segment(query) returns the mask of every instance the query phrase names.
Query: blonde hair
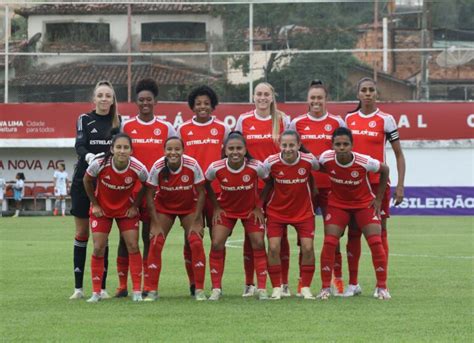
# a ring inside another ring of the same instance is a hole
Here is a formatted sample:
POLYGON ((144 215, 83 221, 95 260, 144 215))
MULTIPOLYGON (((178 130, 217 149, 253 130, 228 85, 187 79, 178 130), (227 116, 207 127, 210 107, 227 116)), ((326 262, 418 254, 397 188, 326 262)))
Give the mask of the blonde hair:
POLYGON ((109 110, 109 114, 113 115, 112 116, 112 129, 118 129, 120 126, 120 122, 119 117, 117 100, 114 88, 113 87, 111 82, 107 80, 102 80, 98 82, 97 83, 94 88, 93 95, 95 98, 95 94, 97 90, 100 86, 105 86, 109 87, 112 91, 113 95, 113 102, 109 110))
MULTIPOLYGON (((280 135, 280 123, 284 124, 284 120, 286 117, 285 113, 277 109, 276 96, 275 90, 272 85, 266 82, 262 82, 257 84, 253 91, 255 95, 255 90, 258 86, 263 85, 269 88, 272 94, 272 101, 270 105, 270 115, 272 119, 272 137, 275 143, 278 144, 280 135)), ((285 129, 285 127, 282 128, 285 129)))

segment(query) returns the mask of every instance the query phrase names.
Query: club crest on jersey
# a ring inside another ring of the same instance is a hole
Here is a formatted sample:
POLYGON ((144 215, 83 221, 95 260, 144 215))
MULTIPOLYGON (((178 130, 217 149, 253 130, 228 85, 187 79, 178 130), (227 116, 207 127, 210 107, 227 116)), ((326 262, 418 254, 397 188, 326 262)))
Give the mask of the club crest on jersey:
POLYGON ((245 183, 246 182, 250 181, 250 176, 246 174, 247 175, 243 175, 242 179, 245 183))
POLYGON ((125 183, 129 184, 133 182, 133 178, 129 176, 127 177, 126 177, 124 181, 125 181, 125 183))
POLYGON ((368 125, 371 129, 372 128, 376 127, 377 124, 376 121, 370 121, 368 125))
POLYGON ((299 168, 298 170, 298 174, 301 175, 305 175, 306 173, 306 169, 304 168, 299 168))
POLYGON ((352 171, 351 174, 351 175, 353 178, 357 178, 359 175, 360 174, 356 171, 352 171))
POLYGON ((332 126, 331 124, 326 124, 328 125, 325 125, 324 129, 329 132, 333 131, 332 126))
POLYGON ((153 134, 157 136, 161 135, 161 130, 158 128, 156 128, 153 133, 155 133, 153 134))
POLYGON ((183 182, 188 182, 189 180, 189 176, 187 175, 182 175, 181 180, 183 182))
POLYGON ((92 228, 96 228, 98 224, 97 220, 93 220, 91 224, 92 228))
POLYGON ((212 134, 210 135, 217 136, 218 134, 218 130, 216 128, 212 128, 214 129, 211 129, 210 133, 212 134))

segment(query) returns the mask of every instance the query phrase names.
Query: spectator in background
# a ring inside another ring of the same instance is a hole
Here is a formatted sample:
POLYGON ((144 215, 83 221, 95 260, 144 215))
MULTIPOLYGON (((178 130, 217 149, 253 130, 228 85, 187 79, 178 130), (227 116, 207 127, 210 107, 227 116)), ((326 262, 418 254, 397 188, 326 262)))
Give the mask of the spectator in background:
POLYGON ((20 210, 21 210, 22 203, 22 199, 24 195, 24 182, 25 178, 24 173, 20 173, 22 172, 16 174, 16 181, 14 185, 12 186, 13 190, 15 203, 16 207, 15 213, 12 217, 19 217, 20 210))
POLYGON ((54 216, 57 216, 59 212, 59 207, 61 207, 61 212, 62 216, 65 216, 66 204, 65 196, 67 195, 69 186, 68 178, 68 174, 64 163, 59 163, 58 168, 54 173, 53 177, 54 187, 54 194, 56 198, 53 212, 54 216))
POLYGON ((5 179, 1 178, 0 179, 0 217, 2 216, 3 202, 6 185, 5 179))

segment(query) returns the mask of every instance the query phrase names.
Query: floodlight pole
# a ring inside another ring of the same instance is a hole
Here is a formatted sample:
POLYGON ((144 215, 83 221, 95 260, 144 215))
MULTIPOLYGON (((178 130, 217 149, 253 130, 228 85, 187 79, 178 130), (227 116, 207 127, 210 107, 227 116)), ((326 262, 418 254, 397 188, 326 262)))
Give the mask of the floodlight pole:
POLYGON ((9 97, 8 91, 9 87, 8 80, 9 82, 9 25, 10 27, 9 20, 9 8, 7 4, 5 7, 5 73, 4 71, 5 77, 4 98, 4 103, 8 103, 9 97))
POLYGON ((128 52, 129 54, 127 58, 127 100, 130 104, 131 100, 131 4, 127 4, 127 37, 128 52))
POLYGON ((253 103, 253 72, 252 74, 253 66, 253 34, 254 30, 253 25, 253 3, 249 3, 249 75, 249 103, 253 103))

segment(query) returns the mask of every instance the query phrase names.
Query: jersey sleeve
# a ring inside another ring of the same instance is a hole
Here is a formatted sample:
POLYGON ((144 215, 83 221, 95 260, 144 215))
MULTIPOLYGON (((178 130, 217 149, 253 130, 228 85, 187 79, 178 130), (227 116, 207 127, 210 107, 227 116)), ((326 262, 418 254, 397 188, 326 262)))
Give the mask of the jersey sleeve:
POLYGON ((216 170, 214 166, 214 163, 211 163, 211 164, 208 168, 205 174, 205 176, 206 180, 211 181, 213 181, 216 177, 216 170))
POLYGON ((137 174, 139 179, 142 183, 147 181, 148 179, 148 172, 144 166, 137 174))
POLYGON ((166 124, 168 128, 168 137, 166 138, 175 137, 173 136, 178 136, 177 130, 175 130, 175 129, 171 123, 167 122, 166 123, 166 124))
POLYGON ((346 123, 340 116, 337 116, 335 117, 339 125, 339 127, 346 127, 347 129, 347 125, 346 123))
POLYGON ((225 123, 224 124, 224 141, 226 140, 231 131, 230 127, 225 123))
POLYGON ((147 181, 147 184, 154 186, 158 186, 159 183, 158 178, 160 172, 162 168, 158 168, 158 164, 156 162, 152 167, 149 173, 147 181))
POLYGON ((283 130, 286 130, 290 128, 291 120, 289 116, 285 114, 282 114, 283 130))
POLYGON ((388 141, 391 142, 398 140, 399 140, 400 136, 399 138, 398 128, 394 118, 390 115, 384 117, 384 129, 388 141))
POLYGON ((89 139, 88 138, 87 125, 89 117, 87 114, 83 114, 79 116, 79 117, 76 124, 76 133, 75 148, 76 152, 80 157, 84 158, 87 153, 89 153, 89 150, 87 148, 89 139))
POLYGON ((296 131, 296 118, 292 120, 288 125, 288 129, 291 130, 296 131))
POLYGON ((380 168, 380 163, 379 161, 368 156, 367 157, 367 164, 365 165, 364 166, 367 171, 372 172, 378 172, 380 168))
POLYGON ((53 176, 53 178, 58 178, 58 172, 59 171, 55 170, 53 176))
POLYGON ((96 159, 92 161, 92 162, 88 167, 86 171, 87 174, 94 178, 96 178, 98 175, 100 171, 101 167, 101 161, 102 163, 103 159, 96 159))
POLYGON ((268 177, 265 170, 263 163, 259 161, 257 161, 257 167, 256 169, 258 177, 262 179, 266 179, 268 177))
POLYGON ((243 130, 242 132, 243 126, 243 117, 241 114, 238 119, 236 124, 234 128, 234 131, 238 131, 243 134, 243 130))
POLYGON ((311 154, 312 159, 311 160, 311 164, 312 170, 316 171, 320 169, 320 167, 319 163, 318 158, 311 154))
POLYGON ((322 166, 324 166, 327 161, 329 160, 328 155, 331 151, 329 150, 327 150, 321 154, 319 158, 319 164, 322 166))
POLYGON ((262 164, 262 169, 263 173, 262 175, 262 179, 268 179, 270 177, 271 171, 271 164, 269 162, 268 157, 262 164))
POLYGON ((194 174, 194 184, 199 184, 205 181, 205 179, 201 168, 198 163, 195 163, 193 170, 194 174))

